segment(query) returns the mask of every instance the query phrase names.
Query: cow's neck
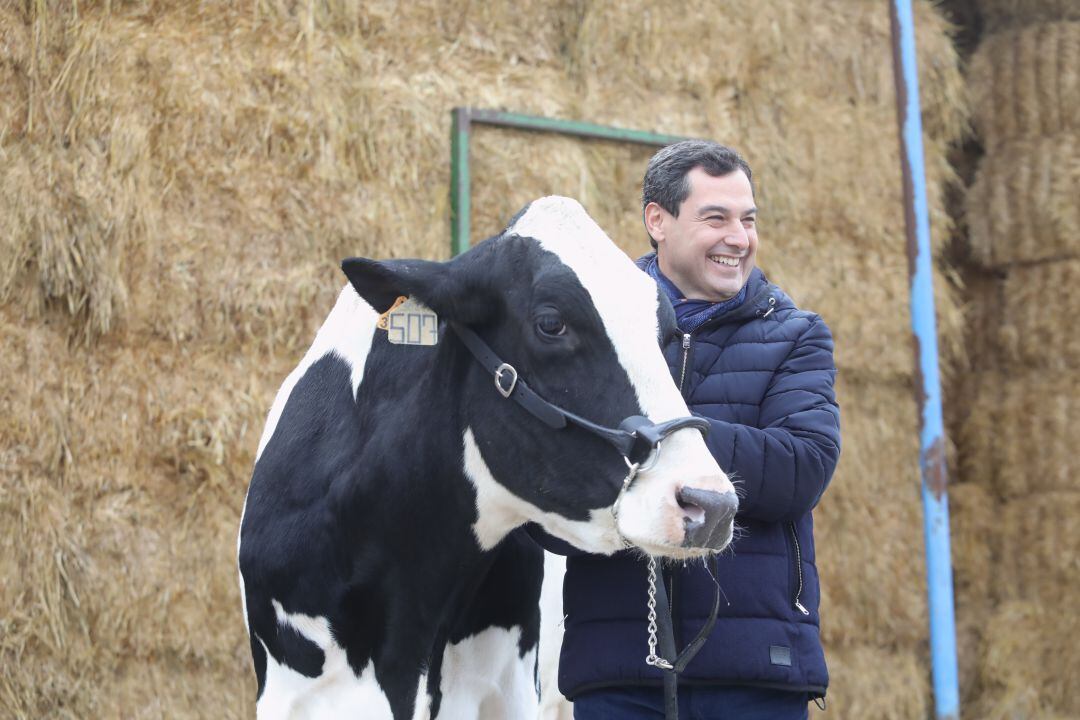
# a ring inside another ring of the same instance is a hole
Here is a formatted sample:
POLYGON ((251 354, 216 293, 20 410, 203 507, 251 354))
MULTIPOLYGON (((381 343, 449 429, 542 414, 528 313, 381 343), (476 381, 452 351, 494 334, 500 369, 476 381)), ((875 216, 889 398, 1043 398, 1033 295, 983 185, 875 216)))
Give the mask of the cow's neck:
POLYGON ((353 528, 352 544, 359 558, 365 557, 365 543, 378 536, 380 564, 368 566, 358 560, 354 580, 358 586, 387 586, 379 604, 388 623, 409 622, 418 630, 417 641, 430 646, 453 623, 486 569, 491 555, 480 548, 472 528, 477 512, 475 491, 463 474, 464 373, 471 372, 471 358, 455 337, 446 335, 435 350, 376 345, 357 395, 357 406, 369 435, 359 462, 364 469, 362 485, 342 507, 341 526, 353 528), (361 527, 345 515, 353 514, 370 520, 361 527))

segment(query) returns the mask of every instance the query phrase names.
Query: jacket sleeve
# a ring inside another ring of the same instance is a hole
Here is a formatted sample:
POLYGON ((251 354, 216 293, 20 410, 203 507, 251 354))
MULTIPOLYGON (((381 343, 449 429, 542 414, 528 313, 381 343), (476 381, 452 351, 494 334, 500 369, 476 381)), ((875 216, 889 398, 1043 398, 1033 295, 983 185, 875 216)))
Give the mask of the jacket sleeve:
POLYGON ((718 464, 731 476, 740 500, 739 516, 769 522, 795 520, 813 509, 831 479, 840 453, 839 411, 834 392, 835 370, 831 332, 820 318, 815 317, 771 379, 760 407, 759 424, 755 427, 711 419, 706 442, 718 464))

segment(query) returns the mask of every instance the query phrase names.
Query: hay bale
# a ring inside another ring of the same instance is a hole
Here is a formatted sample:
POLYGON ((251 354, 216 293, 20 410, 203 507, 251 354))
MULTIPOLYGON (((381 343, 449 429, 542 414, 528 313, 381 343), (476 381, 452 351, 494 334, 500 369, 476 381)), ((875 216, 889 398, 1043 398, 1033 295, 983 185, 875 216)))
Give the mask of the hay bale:
POLYGON ((0 554, 17 570, 0 589, 0 604, 9 609, 0 638, 0 660, 6 669, 0 707, 15 717, 74 716, 118 717, 133 712, 177 714, 177 707, 190 708, 191 716, 220 715, 222 707, 250 713, 251 692, 237 694, 237 678, 249 679, 235 580, 235 535, 239 506, 270 384, 251 371, 259 365, 254 357, 223 365, 217 352, 183 353, 161 342, 130 349, 100 343, 93 349, 71 349, 61 329, 23 326, 5 309, 0 315, 0 341, 14 351, 2 355, 2 370, 27 381, 7 385, 0 398, 5 420, 0 448, 5 478, 0 496, 0 516, 7 531, 0 536, 0 554), (193 379, 213 377, 220 393, 206 394, 193 379))
POLYGON ((916 407, 912 389, 902 382, 885 383, 873 378, 852 378, 842 373, 836 391, 841 407, 844 446, 834 478, 815 513, 817 557, 822 589, 822 637, 830 645, 856 646, 861 644, 906 649, 917 647, 927 637, 925 588, 916 407))
POLYGON ((1001 532, 1003 536, 1000 571, 995 583, 997 595, 1003 599, 1029 601, 1044 605, 1065 597, 1073 597, 1080 588, 1080 484, 1074 477, 1072 489, 1055 492, 1037 493, 1011 500, 1003 506, 1001 532))
POLYGON ((1077 473, 1075 429, 1080 421, 1080 380, 1075 373, 1063 374, 1034 370, 1027 372, 984 372, 977 378, 972 396, 970 412, 960 431, 961 472, 965 481, 984 485, 1003 498, 1026 498, 1038 493, 1075 489, 1077 473))
POLYGON ((0 106, 0 148, 6 143, 8 138, 23 132, 28 114, 29 84, 27 78, 31 44, 29 28, 21 13, 11 7, 0 8, 0 96, 5 100, 0 106))
POLYGON ((1001 575, 996 559, 1000 549, 1002 537, 999 504, 991 492, 983 486, 973 482, 954 482, 949 487, 950 538, 953 574, 957 649, 960 687, 964 704, 979 693, 979 668, 985 645, 986 624, 993 607, 994 587, 1001 575))
MULTIPOLYGON (((11 531, 0 538, 2 620, 0 715, 250 717, 253 682, 235 588, 234 533, 258 433, 277 385, 307 344, 342 283, 336 264, 345 255, 444 257, 448 256, 449 109, 472 105, 721 139, 744 150, 757 172, 765 269, 840 330, 842 363, 864 372, 856 434, 844 454, 850 468, 830 492, 857 532, 878 531, 887 553, 841 545, 849 554, 830 578, 845 605, 834 619, 893 645, 922 642, 919 552, 906 546, 918 479, 903 461, 916 437, 909 391, 896 389, 911 436, 896 439, 893 400, 873 400, 880 378, 907 378, 911 355, 897 305, 906 281, 898 172, 897 149, 887 14, 877 8, 834 0, 821 7, 733 0, 723 7, 728 41, 702 44, 699 28, 716 24, 716 3, 696 2, 677 15, 660 2, 491 4, 262 0, 252 3, 25 3, 0 15, 0 87, 17 86, 0 114, 14 129, 0 139, 0 370, 28 381, 0 387, 0 522, 11 531), (865 288, 883 270, 896 271, 868 296, 865 288), (839 71, 820 73, 823 52, 839 71), (882 586, 865 590, 863 572, 882 586)), ((478 128, 474 150, 474 240, 500 227, 524 201, 550 191, 577 195, 631 256, 647 248, 637 206, 647 149, 478 128)), ((934 228, 944 233, 945 150, 964 128, 962 82, 943 22, 928 1, 916 4, 934 228)), ((909 705, 927 700, 922 685, 908 692, 909 705)))
MULTIPOLYGON (((929 717, 931 712, 930 680, 925 653, 913 650, 899 651, 868 646, 864 647, 830 647, 826 649, 830 675, 830 686, 827 698, 827 711, 819 715, 823 718, 836 717, 851 720, 896 720, 929 717)), ((812 717, 819 717, 818 713, 812 712, 812 717)))
POLYGON ((1004 28, 1019 27, 1030 24, 1051 22, 1058 20, 1080 20, 1080 7, 1072 0, 976 0, 987 29, 993 31, 1004 28))
POLYGON ((1080 126, 1077 109, 1080 104, 1080 22, 1056 22, 1011 29, 985 37, 972 57, 968 75, 973 97, 973 120, 980 136, 991 153, 1005 141, 1076 131, 1080 126))
POLYGON ((966 199, 966 218, 970 229, 971 259, 984 267, 1003 268, 1019 263, 1080 257, 1080 207, 1075 201, 1080 194, 1080 143, 1076 134, 1065 132, 1053 136, 1008 141, 984 157, 966 199))
MULTIPOLYGON (((1004 301, 1000 306, 1000 319, 994 339, 1002 367, 1021 371, 1026 369, 1065 372, 1080 370, 1080 331, 1073 323, 1061 322, 1061 318, 1073 316, 1080 311, 1080 260, 1071 260, 1011 269, 1001 282, 1004 301)), ((1080 241, 1075 245, 1080 251, 1080 241)))
POLYGON ((984 684, 984 692, 970 711, 972 716, 994 720, 1031 717, 1060 719, 1080 717, 1080 693, 1076 689, 1074 668, 1080 665, 1080 650, 1074 639, 1080 630, 1080 616, 1075 611, 1072 594, 1065 594, 1050 602, 1034 602, 1016 601, 1004 603, 988 620, 987 647, 982 660, 981 676, 984 684))

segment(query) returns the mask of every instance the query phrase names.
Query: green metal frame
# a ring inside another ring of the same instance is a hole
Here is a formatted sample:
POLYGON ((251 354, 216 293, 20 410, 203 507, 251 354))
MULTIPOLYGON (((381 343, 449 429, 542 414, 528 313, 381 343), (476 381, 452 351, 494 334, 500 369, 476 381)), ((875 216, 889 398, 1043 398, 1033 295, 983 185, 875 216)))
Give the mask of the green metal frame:
POLYGON ((660 147, 686 139, 682 137, 601 125, 592 123, 457 106, 452 111, 451 173, 451 255, 457 255, 466 251, 470 245, 470 211, 471 205, 469 153, 473 124, 571 135, 588 139, 632 143, 660 147))

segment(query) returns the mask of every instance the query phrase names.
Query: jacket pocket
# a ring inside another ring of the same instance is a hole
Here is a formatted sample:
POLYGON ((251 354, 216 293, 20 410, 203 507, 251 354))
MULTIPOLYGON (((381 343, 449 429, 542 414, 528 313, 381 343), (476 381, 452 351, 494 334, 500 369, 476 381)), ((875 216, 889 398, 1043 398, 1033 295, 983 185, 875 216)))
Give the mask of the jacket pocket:
POLYGON ((804 579, 802 559, 802 551, 794 521, 786 523, 785 527, 790 551, 789 558, 793 566, 791 577, 791 586, 790 601, 794 609, 804 616, 809 616, 809 612, 802 602, 802 594, 804 587, 804 579))

